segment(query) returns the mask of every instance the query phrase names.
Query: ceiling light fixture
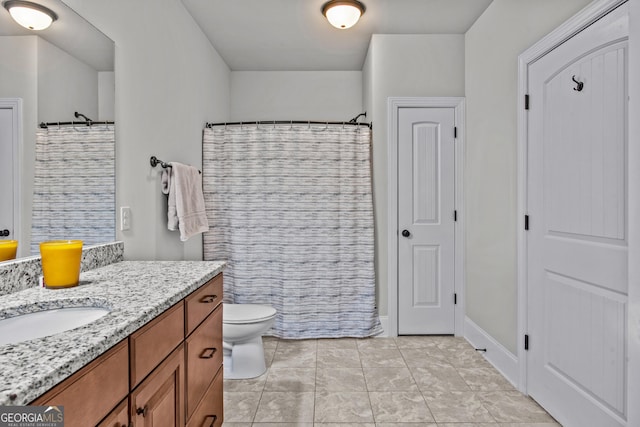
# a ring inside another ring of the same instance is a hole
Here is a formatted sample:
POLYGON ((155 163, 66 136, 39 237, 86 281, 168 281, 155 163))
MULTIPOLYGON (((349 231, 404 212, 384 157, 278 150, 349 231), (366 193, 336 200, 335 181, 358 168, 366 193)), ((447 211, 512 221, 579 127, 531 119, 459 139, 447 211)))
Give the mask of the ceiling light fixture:
POLYGON ((322 12, 332 26, 341 29, 346 29, 351 27, 357 23, 359 19, 366 9, 364 4, 357 0, 331 0, 324 4, 322 8, 322 12))
POLYGON ((13 19, 19 24, 24 27, 31 30, 42 30, 47 28, 57 19, 57 15, 51 10, 41 5, 27 1, 15 0, 10 0, 3 3, 4 8, 8 10, 13 19))

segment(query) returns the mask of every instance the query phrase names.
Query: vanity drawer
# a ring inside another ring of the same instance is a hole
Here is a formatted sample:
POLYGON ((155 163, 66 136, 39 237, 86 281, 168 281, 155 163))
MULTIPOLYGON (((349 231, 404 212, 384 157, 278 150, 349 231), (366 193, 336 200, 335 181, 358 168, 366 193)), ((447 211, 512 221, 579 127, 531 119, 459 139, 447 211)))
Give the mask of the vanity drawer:
POLYGON ((187 415, 187 420, 191 416, 211 382, 214 376, 222 364, 223 353, 222 348, 222 306, 219 306, 195 331, 186 341, 187 381, 186 401, 187 415))
POLYGON ((128 393, 128 344, 126 339, 60 384, 34 401, 31 405, 50 406, 64 406, 65 425, 74 426, 96 426, 128 393))
POLYGON ((184 340, 184 310, 183 303, 180 302, 155 319, 132 334, 129 338, 130 342, 131 390, 138 384, 184 340))
POLYGON ((224 419, 223 414, 223 369, 221 366, 214 380, 209 387, 204 397, 198 406, 193 415, 187 424, 187 427, 221 427, 224 419))
POLYGON ((185 298, 186 312, 186 323, 185 336, 191 334, 196 327, 222 302, 223 282, 223 275, 220 273, 200 288, 185 298))

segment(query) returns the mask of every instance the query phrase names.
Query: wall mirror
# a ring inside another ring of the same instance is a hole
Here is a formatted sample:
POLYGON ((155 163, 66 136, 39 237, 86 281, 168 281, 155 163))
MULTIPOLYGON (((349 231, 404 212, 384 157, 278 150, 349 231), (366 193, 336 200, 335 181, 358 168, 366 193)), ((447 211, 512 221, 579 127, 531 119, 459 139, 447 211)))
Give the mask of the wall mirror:
MULTIPOLYGON (((48 29, 33 31, 22 27, 13 20, 4 6, 4 0, 0 0, 0 70, 0 239, 19 240, 17 257, 37 254, 37 237, 40 241, 61 238, 83 239, 91 245, 115 240, 115 153, 94 157, 100 162, 94 162, 95 179, 77 173, 73 184, 61 173, 86 161, 86 152, 99 149, 84 132, 90 126, 79 124, 66 129, 77 138, 71 142, 63 141, 55 150, 47 148, 46 157, 52 166, 48 167, 35 158, 42 155, 42 146, 53 147, 52 141, 41 142, 39 123, 84 122, 86 118, 102 122, 114 120, 115 81, 114 64, 114 42, 60 0, 32 0, 56 13, 57 18, 48 29), (38 222, 36 211, 45 212, 51 199, 67 205, 66 212, 52 211, 32 240, 33 218, 38 222), (96 199, 107 200, 108 210, 104 205, 98 209, 78 197, 84 188, 90 188, 96 199), (102 228, 101 241, 95 241, 96 236, 86 237, 94 228, 102 228), (44 189, 37 187, 44 182, 48 186, 44 189), (79 202, 82 209, 72 205, 79 202), (48 229, 52 234, 42 234, 48 229), (83 116, 74 116, 75 111, 83 116), (77 140, 84 140, 84 145, 77 140)), ((64 126, 49 126, 52 132, 61 130, 64 126)))

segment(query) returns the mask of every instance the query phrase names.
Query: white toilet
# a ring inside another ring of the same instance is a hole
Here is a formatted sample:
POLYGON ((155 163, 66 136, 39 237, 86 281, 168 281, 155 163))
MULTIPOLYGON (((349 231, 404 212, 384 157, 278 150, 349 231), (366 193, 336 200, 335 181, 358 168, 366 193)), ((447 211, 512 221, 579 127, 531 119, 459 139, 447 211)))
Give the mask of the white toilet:
POLYGON ((276 310, 270 306, 254 304, 229 304, 223 303, 223 337, 224 375, 225 379, 244 379, 258 377, 266 371, 262 335, 272 327, 276 316, 276 310))

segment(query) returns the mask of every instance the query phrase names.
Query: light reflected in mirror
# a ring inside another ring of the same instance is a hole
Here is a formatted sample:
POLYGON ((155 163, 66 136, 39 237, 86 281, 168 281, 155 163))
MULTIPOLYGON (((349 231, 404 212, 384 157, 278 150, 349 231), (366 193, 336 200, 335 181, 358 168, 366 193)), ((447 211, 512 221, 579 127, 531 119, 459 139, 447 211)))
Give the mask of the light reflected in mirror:
MULTIPOLYGON (((95 121, 113 121, 115 96, 114 43, 60 0, 35 0, 40 4, 54 11, 59 17, 48 29, 40 31, 30 31, 14 22, 6 9, 0 7, 0 111, 0 239, 7 240, 14 239, 19 241, 17 257, 31 256, 32 243, 31 239, 36 157, 36 135, 39 123, 85 121, 73 115, 76 111, 95 121)), ((115 240, 115 181, 100 182, 100 188, 112 201, 109 212, 100 214, 112 223, 104 238, 105 242, 115 240)), ((79 161, 77 146, 56 155, 72 164, 79 161)), ((101 165, 106 175, 114 176, 114 160, 101 165)), ((69 228, 68 238, 83 239, 82 231, 69 228)), ((55 167, 46 179, 50 181, 56 179, 55 167)), ((89 240, 88 244, 104 243, 89 240)), ((60 180, 58 187, 66 185, 60 180)), ((68 223, 61 227, 70 227, 68 223)))

